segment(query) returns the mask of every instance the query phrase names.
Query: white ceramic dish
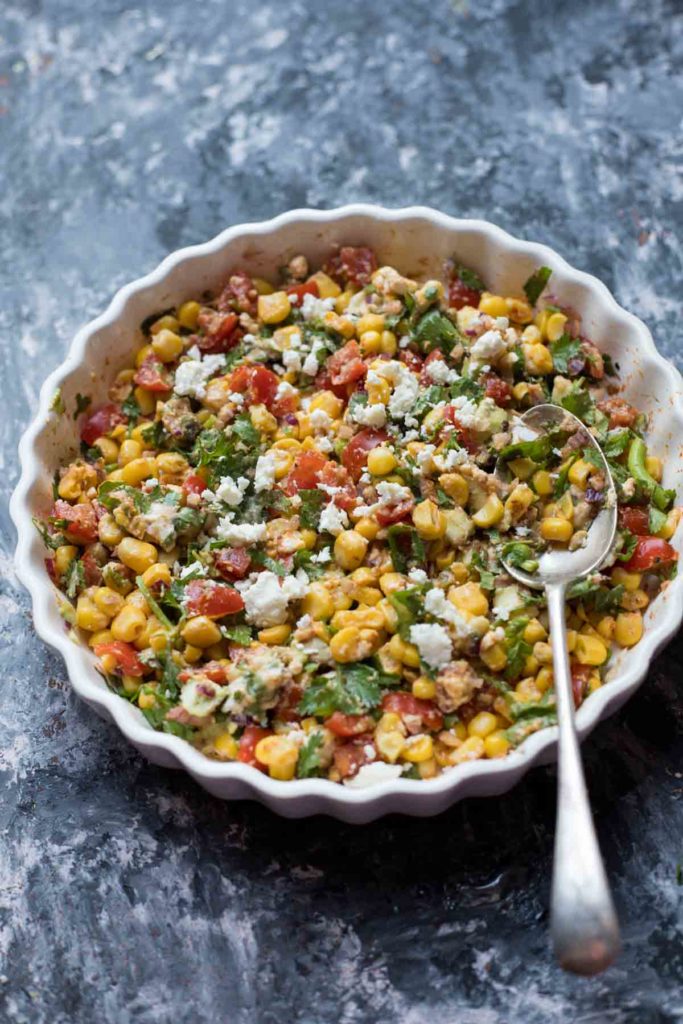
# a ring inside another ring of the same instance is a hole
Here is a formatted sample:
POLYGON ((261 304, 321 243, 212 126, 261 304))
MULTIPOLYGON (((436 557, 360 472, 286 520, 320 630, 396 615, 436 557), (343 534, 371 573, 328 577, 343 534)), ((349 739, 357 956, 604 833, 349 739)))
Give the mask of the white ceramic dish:
MULTIPOLYGON (((423 206, 394 210, 367 205, 354 205, 328 211, 295 210, 269 221, 230 228, 205 244, 179 250, 166 258, 151 274, 120 289, 105 312, 77 333, 65 362, 51 374, 42 388, 38 414, 20 441, 22 474, 10 506, 19 537, 16 554, 17 573, 31 594, 36 632, 63 655, 74 690, 103 717, 112 721, 145 757, 162 766, 186 769, 208 792, 225 799, 256 799, 289 818, 324 812, 349 822, 363 823, 391 811, 432 816, 463 797, 499 794, 511 788, 532 765, 555 759, 556 728, 539 731, 503 760, 472 762, 430 781, 398 780, 363 789, 352 789, 320 779, 286 782, 273 780, 247 765, 210 761, 178 737, 154 731, 136 708, 110 691, 96 671, 93 653, 70 639, 57 609, 56 594, 43 566, 44 547, 30 517, 45 514, 51 504, 51 481, 66 451, 78 448, 77 426, 71 417, 53 415, 48 407, 56 388, 60 386, 68 408, 74 409, 76 392, 92 394, 94 404, 106 400, 107 387, 117 371, 129 363, 140 342, 139 324, 148 315, 220 286, 232 268, 244 266, 257 275, 270 276, 295 253, 304 252, 315 265, 337 244, 368 244, 377 250, 380 263, 389 263, 414 276, 438 271, 444 259, 452 255, 477 270, 496 293, 518 293, 527 276, 542 263, 553 269, 552 292, 582 315, 585 333, 620 364, 625 396, 652 417, 648 443, 665 461, 665 485, 683 495, 683 467, 680 456, 683 433, 683 380, 675 368, 657 353, 649 331, 638 319, 621 309, 602 283, 574 269, 548 247, 518 240, 488 222, 455 219, 423 206)), ((578 731, 584 738, 601 719, 614 712, 639 686, 655 653, 677 632, 683 613, 683 575, 679 577, 647 610, 645 635, 637 647, 616 657, 608 676, 609 682, 582 705, 577 714, 578 731)))

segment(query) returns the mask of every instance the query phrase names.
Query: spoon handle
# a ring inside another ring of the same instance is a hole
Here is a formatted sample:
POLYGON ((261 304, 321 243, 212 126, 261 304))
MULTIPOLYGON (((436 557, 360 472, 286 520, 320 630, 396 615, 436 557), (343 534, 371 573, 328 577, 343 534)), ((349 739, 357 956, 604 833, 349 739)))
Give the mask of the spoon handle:
POLYGON ((558 750, 558 797, 551 900, 551 930, 556 957, 563 968, 581 975, 594 975, 608 967, 618 955, 620 948, 619 926, 597 840, 584 778, 579 745, 574 722, 574 704, 567 646, 565 615, 565 586, 561 582, 546 585, 554 669, 554 683, 559 731, 558 750))

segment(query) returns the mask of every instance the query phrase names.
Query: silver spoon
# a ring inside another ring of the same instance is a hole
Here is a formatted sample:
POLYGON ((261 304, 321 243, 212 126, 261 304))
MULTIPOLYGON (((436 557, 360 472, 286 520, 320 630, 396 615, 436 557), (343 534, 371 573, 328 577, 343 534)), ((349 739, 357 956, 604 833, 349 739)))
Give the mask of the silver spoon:
MULTIPOLYGON (((554 669, 554 684, 559 732, 558 749, 558 796, 551 901, 551 933, 556 957, 564 969, 587 976, 601 972, 613 962, 620 950, 619 927, 593 824, 574 721, 574 707, 565 622, 565 592, 568 584, 597 570, 607 556, 614 542, 617 522, 617 504, 614 483, 600 447, 577 418, 557 406, 546 404, 533 407, 517 421, 525 440, 542 435, 570 420, 587 435, 587 446, 592 447, 602 463, 606 481, 604 502, 588 531, 585 545, 577 550, 551 550, 540 557, 537 570, 532 574, 505 562, 506 572, 528 587, 546 590, 554 669)), ((505 462, 499 459, 495 473, 508 481, 511 474, 505 462)))

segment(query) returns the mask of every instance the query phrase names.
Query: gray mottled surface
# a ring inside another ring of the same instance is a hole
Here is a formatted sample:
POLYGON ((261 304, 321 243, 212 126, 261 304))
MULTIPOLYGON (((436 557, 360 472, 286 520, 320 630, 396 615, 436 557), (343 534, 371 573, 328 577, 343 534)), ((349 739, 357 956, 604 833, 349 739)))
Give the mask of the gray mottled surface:
MULTIPOLYGON (((5 0, 0 9, 0 301, 3 490, 8 495, 17 473, 15 447, 45 374, 59 362, 77 326, 101 310, 120 284, 148 270, 169 250, 209 237, 232 222, 264 217, 297 205, 328 206, 355 199, 429 203, 458 214, 488 217, 515 233, 550 243, 577 265, 602 276, 623 304, 649 322, 664 353, 680 362, 682 11, 680 3, 398 0, 391 3, 154 1, 135 10, 122 0, 5 0)), ((593 983, 561 976, 548 955, 546 909, 554 801, 554 773, 539 768, 503 800, 469 802, 430 822, 395 818, 356 830, 325 819, 288 824, 257 806, 215 803, 182 775, 151 768, 69 693, 62 664, 33 634, 26 598, 11 574, 13 532, 2 504, 1 682, 0 1020, 35 1024, 261 1022, 443 1024, 666 1024, 683 1020, 683 960, 677 863, 683 860, 681 640, 659 658, 639 696, 586 744, 589 779, 624 930, 625 950, 619 965, 593 983)))

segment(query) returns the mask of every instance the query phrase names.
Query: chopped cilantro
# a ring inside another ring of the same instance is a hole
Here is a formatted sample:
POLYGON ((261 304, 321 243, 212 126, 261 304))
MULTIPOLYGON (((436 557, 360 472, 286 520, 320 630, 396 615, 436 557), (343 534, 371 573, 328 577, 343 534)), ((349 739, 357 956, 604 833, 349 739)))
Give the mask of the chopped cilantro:
POLYGON ((649 510, 649 529, 651 534, 657 534, 665 526, 667 519, 667 515, 663 512, 653 506, 651 506, 649 510))
POLYGON ((577 380, 572 382, 570 390, 560 399, 560 405, 579 419, 585 422, 590 422, 593 409, 593 402, 590 393, 583 385, 583 381, 577 380))
POLYGON ((317 580, 323 576, 326 570, 325 564, 313 560, 314 551, 306 549, 301 549, 294 554, 293 563, 295 569, 303 569, 306 573, 311 581, 317 580))
POLYGON ((136 576, 136 584, 154 614, 165 631, 172 632, 175 630, 175 626, 164 613, 149 589, 144 582, 141 576, 136 576))
POLYGON ((323 742, 323 736, 322 732, 313 732, 308 737, 300 749, 296 771, 298 778, 303 779, 319 775, 321 770, 320 752, 323 742))
POLYGON ((635 550, 638 541, 638 537, 627 529, 621 529, 618 534, 616 559, 623 562, 628 561, 635 550))
POLYGON ((325 493, 317 488, 309 489, 303 489, 299 490, 298 494, 301 500, 301 504, 299 511, 300 524, 302 528, 307 529, 318 530, 321 511, 326 497, 325 493))
POLYGON ((454 275, 464 284, 469 288, 481 292, 485 290, 485 284, 479 275, 471 269, 457 263, 454 267, 454 275))
POLYGON ((541 294, 545 288, 550 278, 552 273, 551 269, 546 266, 541 266, 526 281, 523 286, 524 291, 528 301, 532 307, 535 306, 541 294))
POLYGON ((427 353, 437 347, 450 351, 459 338, 459 334, 457 329, 450 319, 435 309, 431 309, 420 318, 414 330, 414 338, 423 353, 427 353))
POLYGON ((240 625, 220 626, 221 634, 227 639, 241 646, 248 646, 251 642, 253 638, 253 631, 251 627, 245 624, 240 625))
POLYGON ((261 440, 259 431, 254 427, 248 414, 242 413, 235 419, 231 429, 247 446, 259 446, 261 440))
POLYGON ((289 575, 290 570, 280 561, 269 556, 263 551, 259 549, 253 549, 251 552, 251 559, 253 563, 281 577, 289 575))
POLYGON ((406 572, 412 563, 424 564, 426 560, 426 551, 422 540, 414 527, 399 523, 389 527, 387 531, 387 541, 391 555, 394 570, 401 573, 406 572))
POLYGON ((618 612, 625 588, 621 584, 609 588, 589 577, 573 582, 568 588, 566 594, 566 600, 579 600, 601 613, 613 613, 618 612))
POLYGON ((484 397, 484 389, 481 385, 471 378, 465 377, 461 377, 449 386, 450 398, 455 398, 464 396, 478 402, 484 397))
POLYGON ((92 398, 89 396, 85 396, 77 393, 75 398, 76 406, 73 416, 74 420, 78 418, 92 403, 92 398))
POLYGON ((44 523, 34 517, 32 520, 33 524, 40 534, 45 544, 49 549, 54 550, 66 543, 65 537, 61 533, 51 534, 44 523))
POLYGON ((553 343, 549 346, 553 361, 553 365, 556 373, 565 374, 568 372, 568 365, 569 361, 579 355, 581 351, 581 341, 577 338, 572 338, 565 333, 558 341, 553 343))
POLYGON ((142 413, 139 405, 135 398, 132 392, 124 401, 121 406, 121 410, 128 419, 129 423, 129 426, 135 426, 142 413))
POLYGON ((532 645, 525 641, 523 637, 524 631, 529 621, 528 617, 521 616, 510 619, 505 628, 505 633, 508 662, 505 673, 506 678, 513 679, 519 676, 523 669, 526 659, 532 652, 532 645))
POLYGON ((328 718, 336 711, 349 715, 361 714, 378 706, 381 700, 381 689, 394 684, 394 678, 386 676, 373 666, 360 662, 345 667, 344 671, 337 669, 335 674, 313 681, 304 693, 298 707, 298 712, 302 715, 313 715, 320 718, 328 718))
POLYGON ((438 403, 447 401, 449 394, 448 390, 444 387, 437 385, 432 385, 425 388, 421 389, 411 411, 411 415, 420 420, 429 410, 435 407, 438 403))
POLYGON ((409 640, 410 628, 413 624, 421 619, 423 615, 423 590, 419 587, 411 587, 404 590, 394 592, 388 597, 397 614, 400 637, 405 640, 409 640))
POLYGON ((74 558, 69 565, 64 578, 63 587, 67 596, 72 599, 76 597, 78 593, 84 589, 86 584, 83 563, 78 558, 74 558))

